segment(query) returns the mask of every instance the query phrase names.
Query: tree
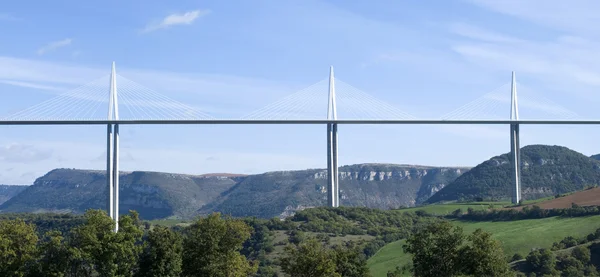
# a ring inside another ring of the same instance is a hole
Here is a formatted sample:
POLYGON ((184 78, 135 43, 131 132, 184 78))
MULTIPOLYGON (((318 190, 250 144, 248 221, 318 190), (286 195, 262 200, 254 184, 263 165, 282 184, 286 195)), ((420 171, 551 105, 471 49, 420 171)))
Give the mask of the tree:
POLYGON ((36 246, 38 238, 35 232, 34 226, 26 223, 21 219, 17 219, 13 220, 6 220, 0 221, 0 276, 10 276, 23 277, 27 272, 27 264, 34 260, 36 253, 36 246))
POLYGON ((303 241, 297 245, 289 244, 285 249, 285 255, 280 259, 282 271, 292 277, 341 277, 342 275, 336 271, 335 255, 331 250, 325 249, 319 241, 311 238, 303 241))
POLYGON ((142 277, 149 276, 147 277, 156 276, 173 277, 181 275, 182 267, 182 237, 177 233, 164 226, 157 226, 148 233, 147 245, 141 258, 139 276, 142 277))
POLYGON ((521 255, 522 254, 516 253, 512 256, 511 261, 512 262, 522 260, 525 258, 521 255))
POLYGON ((133 276, 136 271, 137 263, 141 249, 140 243, 143 232, 140 228, 138 214, 132 211, 129 215, 121 217, 119 221, 120 230, 114 234, 114 222, 103 210, 88 210, 84 216, 86 221, 83 225, 75 228, 72 234, 72 261, 73 265, 71 274, 77 276, 91 276, 97 274, 101 276, 121 276, 126 277, 133 276))
POLYGON ((437 276, 441 277, 448 276, 453 276, 458 272, 459 266, 459 247, 463 244, 464 238, 462 228, 458 227, 453 227, 449 222, 441 222, 428 225, 422 230, 414 234, 408 238, 403 248, 406 253, 412 254, 413 267, 414 275, 418 277, 433 276, 437 276))
POLYGON ((367 266, 367 260, 364 254, 356 247, 352 245, 348 244, 342 247, 338 246, 333 248, 333 255, 334 261, 336 265, 336 272, 345 277, 365 277, 369 276, 369 270, 367 266))
POLYGON ((589 263, 591 259, 591 252, 589 248, 587 247, 582 246, 578 246, 572 250, 571 255, 578 260, 585 264, 589 263))
POLYGON ((530 252, 526 258, 527 264, 529 267, 531 272, 535 273, 537 275, 555 275, 559 272, 555 269, 556 265, 556 258, 550 250, 546 249, 538 249, 530 252))
POLYGON ((505 256, 499 241, 492 239, 491 234, 486 232, 481 229, 477 229, 472 234, 468 236, 467 241, 471 243, 463 247, 460 251, 460 271, 464 274, 475 276, 487 276, 491 277, 498 276, 507 276, 510 274, 510 270, 505 260, 505 256))
POLYGON ((130 210, 128 215, 121 216, 119 220, 119 230, 114 237, 115 239, 112 243, 115 248, 116 258, 118 262, 117 271, 117 275, 121 277, 133 277, 138 270, 138 262, 144 246, 141 244, 143 235, 142 224, 139 218, 139 214, 135 211, 130 210))
POLYGON ((39 260, 35 263, 36 267, 31 269, 30 275, 34 276, 61 277, 66 276, 71 262, 71 252, 72 250, 67 243, 66 244, 60 231, 50 231, 45 234, 44 239, 38 246, 39 254, 39 260))
POLYGON ((252 264, 239 252, 244 242, 250 238, 251 228, 246 224, 240 220, 228 219, 222 219, 220 213, 213 213, 207 217, 200 219, 186 230, 188 235, 184 238, 183 247, 183 275, 188 276, 245 277, 257 271, 257 264, 252 264))

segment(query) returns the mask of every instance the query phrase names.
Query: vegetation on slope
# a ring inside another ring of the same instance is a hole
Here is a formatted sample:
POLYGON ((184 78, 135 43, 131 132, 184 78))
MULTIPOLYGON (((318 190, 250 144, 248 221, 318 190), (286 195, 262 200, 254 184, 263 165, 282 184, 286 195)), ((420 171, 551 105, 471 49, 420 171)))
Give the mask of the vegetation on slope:
POLYGON ((23 191, 28 186, 14 185, 0 185, 0 204, 1 204, 23 191))
MULTIPOLYGON (((294 276, 369 276, 366 264, 367 253, 375 253, 369 242, 373 240, 392 240, 405 238, 415 231, 438 219, 428 217, 422 217, 415 214, 359 208, 319 208, 302 211, 293 218, 282 221, 277 219, 267 220, 252 218, 239 219, 223 218, 218 214, 195 220, 185 227, 178 226, 171 228, 150 225, 139 220, 136 211, 121 217, 119 233, 112 233, 113 221, 102 211, 89 209, 83 217, 79 216, 83 221, 62 232, 51 229, 43 234, 34 232, 41 221, 26 222, 21 219, 0 219, 0 248, 8 250, 0 255, 0 273, 24 276, 40 276, 41 272, 56 276, 180 276, 252 276, 274 277, 284 273, 294 276), (279 240, 275 246, 275 232, 286 232, 285 240, 279 240), (355 240, 358 236, 348 233, 360 233, 372 238, 355 240), (24 254, 17 260, 11 251, 20 251, 24 254), (268 256, 276 251, 276 247, 282 247, 277 255, 268 256), (108 250, 115 251, 116 255, 106 255, 108 250)), ((60 217, 49 215, 38 215, 51 220, 60 217)))
MULTIPOLYGON (((420 201, 424 201, 439 189, 454 180, 468 169, 462 168, 443 168, 402 165, 376 164, 362 164, 340 167, 340 201, 342 206, 360 206, 385 209, 396 208, 402 206, 411 206, 420 201)), ((304 207, 322 206, 326 205, 326 171, 321 169, 296 171, 274 172, 249 176, 210 204, 199 210, 203 215, 216 211, 237 217, 252 216, 267 218, 281 215, 286 209, 292 211, 304 207)))
MULTIPOLYGON (((121 213, 125 213, 130 209, 138 211, 142 219, 169 218, 192 218, 200 213, 207 214, 218 212, 235 216, 257 216, 263 218, 293 214, 298 208, 324 205, 326 201, 326 172, 323 168, 297 171, 275 172, 249 176, 240 176, 228 174, 215 174, 198 176, 152 172, 141 172, 121 173, 120 180, 121 213)), ((341 166, 340 171, 342 204, 348 206, 366 206, 386 209, 412 205, 429 197, 440 188, 454 180, 467 169, 461 168, 443 168, 402 165, 376 164, 341 166)), ((105 207, 107 195, 105 171, 56 169, 37 179, 34 184, 0 206, 1 212, 71 212, 80 214, 89 209, 101 209, 105 207)))
MULTIPOLYGON (((550 249, 554 242, 560 241, 567 236, 580 237, 584 237, 593 232, 600 227, 600 215, 570 218, 553 217, 549 218, 524 220, 492 222, 488 221, 476 222, 452 220, 452 224, 462 227, 465 232, 472 232, 478 229, 491 233, 493 238, 501 242, 507 260, 510 260, 514 254, 518 254, 524 257, 533 249, 544 248, 550 249)), ((400 240, 386 245, 378 252, 374 256, 369 259, 368 264, 373 276, 384 276, 389 271, 394 271, 397 266, 401 267, 410 265, 411 260, 411 256, 403 251, 404 240, 400 240)))
MULTIPOLYGON (((564 147, 559 146, 531 145, 522 148, 522 195, 524 199, 534 199, 581 190, 587 187, 600 184, 600 168, 598 162, 584 155, 564 147)), ((511 165, 509 161, 509 153, 493 158, 477 166, 461 176, 427 200, 426 203, 434 203, 444 201, 462 201, 487 200, 495 201, 509 199, 511 194, 511 165)))
MULTIPOLYGON (((163 218, 173 216, 185 218, 191 218, 196 215, 196 210, 201 207, 221 193, 233 186, 236 182, 235 178, 210 177, 151 172, 120 173, 120 212, 125 215, 129 209, 139 211, 143 219, 163 218)), ((106 176, 104 171, 79 170, 67 169, 56 169, 39 178, 29 187, 0 206, 0 211, 5 212, 71 212, 81 214, 88 209, 105 209, 108 196, 106 185, 106 176)))

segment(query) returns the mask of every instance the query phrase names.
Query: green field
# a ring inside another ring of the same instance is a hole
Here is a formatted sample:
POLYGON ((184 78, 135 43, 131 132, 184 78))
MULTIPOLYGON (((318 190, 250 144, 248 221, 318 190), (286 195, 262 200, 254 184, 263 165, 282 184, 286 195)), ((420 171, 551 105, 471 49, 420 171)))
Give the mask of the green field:
MULTIPOLYGON (((447 215, 458 209, 462 209, 463 212, 466 212, 468 208, 472 208, 475 210, 487 210, 492 207, 498 209, 512 206, 512 202, 508 202, 476 202, 454 203, 433 204, 419 207, 414 207, 402 209, 399 209, 399 211, 416 211, 421 210, 431 214, 440 216, 447 215)), ((547 197, 534 200, 528 200, 524 201, 524 204, 533 204, 541 202, 548 200, 554 199, 554 197, 547 197)))
POLYGON ((440 204, 436 204, 428 205, 420 207, 415 207, 398 210, 404 212, 412 211, 416 211, 421 210, 433 215, 443 216, 449 214, 458 209, 460 209, 464 212, 466 212, 468 208, 472 208, 475 210, 488 210, 491 204, 493 207, 498 209, 510 205, 510 202, 472 202, 468 203, 462 203, 440 204))
MULTIPOLYGON (((527 220, 500 222, 467 222, 455 221, 456 224, 464 228, 465 233, 469 233, 479 228, 492 233, 495 238, 502 242, 504 250, 507 256, 511 256, 516 253, 527 255, 532 248, 549 248, 553 243, 561 240, 567 236, 581 237, 593 232, 600 227, 600 216, 590 216, 588 217, 566 218, 560 218, 556 217, 550 218, 527 220)), ((402 251, 403 241, 397 241, 384 246, 379 252, 369 259, 368 265, 374 277, 385 276, 387 272, 410 262, 410 257, 402 251)))

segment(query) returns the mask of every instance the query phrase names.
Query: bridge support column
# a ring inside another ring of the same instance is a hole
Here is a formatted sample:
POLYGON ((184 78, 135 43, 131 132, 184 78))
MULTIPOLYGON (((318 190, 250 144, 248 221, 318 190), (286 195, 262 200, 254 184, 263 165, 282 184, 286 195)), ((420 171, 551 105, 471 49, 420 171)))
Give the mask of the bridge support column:
POLYGON ((521 160, 520 143, 520 139, 519 124, 510 124, 511 140, 511 150, 510 159, 512 167, 513 188, 512 195, 512 204, 519 204, 521 200, 521 160))
MULTIPOLYGON (((520 138, 519 123, 512 123, 510 126, 510 130, 511 148, 510 159, 512 167, 513 186, 512 197, 512 204, 519 204, 521 200, 521 166, 520 143, 520 138)), ((511 112, 510 119, 515 121, 519 121, 518 104, 516 82, 515 73, 513 70, 512 74, 511 89, 511 112)))
POLYGON ((106 208, 109 216, 114 220, 113 213, 114 202, 113 193, 113 128, 112 124, 108 124, 107 127, 107 168, 106 172, 108 193, 107 206, 106 208))
POLYGON ((338 179, 339 175, 338 171, 337 144, 337 124, 333 123, 328 123, 327 126, 327 196, 328 206, 333 207, 339 207, 339 184, 338 179))
MULTIPOLYGON (((108 196, 107 207, 107 211, 109 215, 115 222, 114 232, 118 232, 119 208, 119 124, 107 124, 107 173, 106 171, 108 196)), ((113 62, 111 74, 110 84, 109 99, 108 120, 119 120, 118 109, 118 104, 116 76, 115 63, 113 62)))
POLYGON ((119 125, 115 123, 114 127, 113 144, 114 148, 113 161, 113 195, 114 201, 113 214, 113 218, 115 221, 115 232, 117 232, 119 228, 119 169, 119 151, 120 147, 119 142, 119 125))
MULTIPOLYGON (((328 206, 333 207, 339 207, 339 184, 338 180, 339 176, 338 169, 338 148, 337 139, 338 137, 337 132, 338 128, 337 123, 328 122, 327 126, 327 196, 328 206)), ((327 116, 327 120, 337 120, 336 102, 333 67, 330 68, 329 83, 329 96, 327 116)))

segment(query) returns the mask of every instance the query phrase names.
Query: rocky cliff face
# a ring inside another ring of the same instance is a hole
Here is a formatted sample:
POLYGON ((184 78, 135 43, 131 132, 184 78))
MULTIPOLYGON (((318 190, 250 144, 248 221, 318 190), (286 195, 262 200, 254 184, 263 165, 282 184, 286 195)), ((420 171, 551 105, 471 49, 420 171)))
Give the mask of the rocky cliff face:
MULTIPOLYGON (((131 210, 137 210, 143 219, 163 218, 172 216, 186 218, 193 217, 198 209, 213 199, 218 195, 235 185, 238 177, 198 176, 152 172, 120 172, 120 213, 124 214, 131 210)), ((0 212, 32 212, 55 211, 81 213, 88 209, 105 209, 108 196, 105 171, 63 169, 56 169, 37 179, 32 186, 28 187, 19 194, 0 206, 0 212)))
MULTIPOLYGON (((225 174, 189 175, 153 172, 121 172, 120 177, 120 213, 126 213, 130 210, 137 210, 144 219, 173 217, 188 218, 216 211, 235 216, 254 216, 263 217, 286 216, 293 215, 296 211, 309 207, 326 205, 327 193, 326 169, 311 169, 309 170, 274 172, 247 176, 225 174)), ((387 209, 418 204, 426 200, 434 193, 461 175, 468 168, 445 168, 405 165, 375 164, 362 164, 340 167, 340 204, 346 206, 363 206, 387 209)), ((32 212, 55 211, 81 213, 88 209, 105 209, 107 200, 106 177, 104 171, 61 169, 56 169, 37 179, 33 185, 0 206, 1 212, 32 212)))
MULTIPOLYGON (((340 167, 340 205, 347 206, 362 206, 387 209, 403 206, 413 206, 426 200, 434 193, 455 179, 469 168, 447 168, 404 165, 382 164, 359 164, 340 167)), ((327 193, 327 170, 319 169, 312 170, 275 172, 249 176, 213 202, 199 210, 204 214, 217 211, 236 216, 252 216, 267 217, 291 215, 297 210, 307 206, 321 206, 326 205, 327 193)))

